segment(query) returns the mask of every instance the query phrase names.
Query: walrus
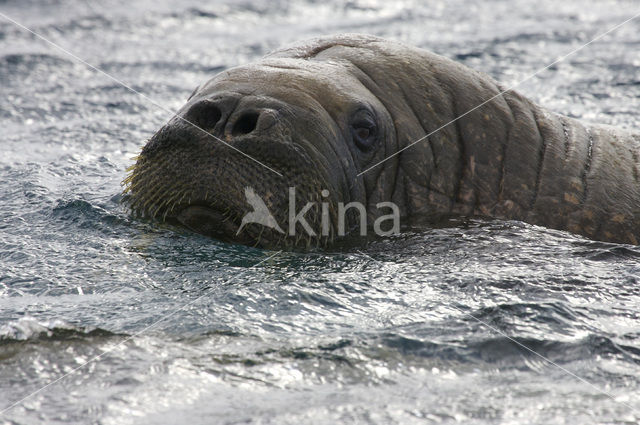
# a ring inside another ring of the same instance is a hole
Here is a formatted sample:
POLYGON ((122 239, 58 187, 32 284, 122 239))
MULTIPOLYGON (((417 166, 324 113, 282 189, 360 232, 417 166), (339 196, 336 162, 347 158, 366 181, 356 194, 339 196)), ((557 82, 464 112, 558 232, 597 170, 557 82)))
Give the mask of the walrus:
POLYGON ((639 135, 609 126, 589 125, 542 108, 514 90, 506 90, 489 76, 426 50, 368 35, 347 34, 310 39, 275 51, 254 63, 227 69, 195 89, 182 108, 148 140, 123 183, 131 210, 144 216, 176 221, 199 233, 230 241, 267 247, 323 247, 341 238, 340 225, 348 236, 392 211, 404 222, 435 222, 447 217, 479 217, 516 220, 571 232, 596 240, 634 244, 640 239, 639 135), (270 215, 266 219, 246 220, 259 209, 270 215), (381 211, 380 204, 394 206, 381 211))

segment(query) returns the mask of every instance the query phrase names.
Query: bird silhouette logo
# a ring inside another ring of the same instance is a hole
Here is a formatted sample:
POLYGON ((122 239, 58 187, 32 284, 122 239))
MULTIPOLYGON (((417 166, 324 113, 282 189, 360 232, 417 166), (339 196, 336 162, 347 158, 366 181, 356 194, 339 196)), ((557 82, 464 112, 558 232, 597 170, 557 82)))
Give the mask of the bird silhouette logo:
POLYGON ((254 223, 273 229, 283 234, 285 233, 278 224, 261 197, 256 194, 253 188, 247 186, 244 191, 247 203, 253 208, 253 210, 245 214, 242 219, 241 224, 236 234, 237 236, 247 224, 254 223))

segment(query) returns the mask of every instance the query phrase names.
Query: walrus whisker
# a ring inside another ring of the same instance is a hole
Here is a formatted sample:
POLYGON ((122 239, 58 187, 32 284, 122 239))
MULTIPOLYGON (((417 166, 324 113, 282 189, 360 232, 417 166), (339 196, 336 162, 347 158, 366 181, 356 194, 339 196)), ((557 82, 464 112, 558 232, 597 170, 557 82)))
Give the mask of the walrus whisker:
POLYGON ((172 187, 170 191, 174 193, 166 202, 167 205, 172 204, 171 206, 171 210, 172 212, 176 204, 175 202, 182 192, 184 186, 179 184, 176 182, 172 187))
MULTIPOLYGON (((166 206, 166 201, 162 201, 159 203, 155 203, 155 208, 151 215, 151 218, 154 219, 159 211, 166 206)), ((169 190, 169 189, 165 189, 158 197, 160 200, 169 190)), ((153 208, 153 207, 154 206, 150 207, 153 208)), ((164 222, 164 217, 163 220, 164 222)))
POLYGON ((180 204, 182 204, 183 199, 184 199, 188 192, 189 191, 185 190, 182 193, 182 197, 180 199, 177 203, 180 204))
POLYGON ((135 192, 138 187, 147 185, 154 175, 161 173, 161 170, 150 166, 146 166, 138 170, 133 174, 128 177, 127 186, 127 190, 130 192, 135 192))
POLYGON ((187 189, 185 189, 181 186, 175 189, 176 193, 175 194, 169 201, 172 205, 171 206, 171 212, 173 212, 176 206, 179 205, 179 198, 184 196, 184 191, 187 189))
POLYGON ((165 189, 161 181, 160 183, 158 183, 149 190, 150 195, 146 198, 146 202, 143 204, 142 209, 147 210, 148 210, 147 205, 148 207, 149 203, 153 203, 154 201, 165 189))

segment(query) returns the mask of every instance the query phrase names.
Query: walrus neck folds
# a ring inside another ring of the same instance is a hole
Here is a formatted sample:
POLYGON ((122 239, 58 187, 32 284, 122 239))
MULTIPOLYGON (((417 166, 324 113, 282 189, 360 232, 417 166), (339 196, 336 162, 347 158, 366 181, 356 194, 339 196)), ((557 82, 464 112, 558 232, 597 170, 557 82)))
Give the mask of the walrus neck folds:
MULTIPOLYGON (((452 215, 478 216, 513 219, 581 234, 593 239, 637 244, 640 237, 640 189, 638 177, 638 136, 615 128, 600 126, 587 126, 576 120, 546 111, 514 91, 506 91, 484 76, 483 95, 486 99, 497 96, 492 102, 463 116, 452 125, 449 133, 455 142, 443 147, 442 138, 434 137, 423 148, 432 155, 432 166, 422 182, 427 191, 426 209, 432 211, 446 211, 452 215), (454 163, 453 152, 457 153, 458 160, 455 166, 442 167, 437 165, 454 163), (449 179, 445 172, 452 172, 449 179)), ((454 104, 453 116, 460 116, 474 107, 460 100, 470 88, 452 85, 449 90, 461 92, 454 104)))

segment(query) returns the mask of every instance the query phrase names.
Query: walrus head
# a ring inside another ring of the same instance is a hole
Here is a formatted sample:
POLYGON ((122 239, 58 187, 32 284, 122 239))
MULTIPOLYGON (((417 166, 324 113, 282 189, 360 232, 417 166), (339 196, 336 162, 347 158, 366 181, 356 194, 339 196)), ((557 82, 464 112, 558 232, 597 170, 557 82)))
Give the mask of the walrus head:
POLYGON ((586 126, 575 120, 545 110, 512 90, 505 90, 489 77, 443 57, 424 50, 370 36, 348 34, 311 40, 274 52, 258 62, 224 71, 197 89, 177 115, 150 139, 125 182, 132 209, 150 216, 175 219, 197 232, 240 242, 264 246, 303 247, 324 245, 341 236, 373 224, 373 230, 388 213, 379 207, 387 203, 397 221, 432 222, 448 216, 478 216, 513 219, 578 233, 594 239, 637 244, 640 239, 639 135, 606 127, 586 126))
MULTIPOLYGON (((224 71, 196 89, 178 113, 150 139, 143 149, 125 182, 131 209, 147 216, 177 220, 194 231, 219 238, 263 246, 322 246, 336 239, 339 224, 338 205, 356 201, 364 206, 370 222, 378 213, 374 204, 390 197, 393 182, 375 183, 384 177, 378 172, 358 176, 368 165, 380 160, 397 149, 394 119, 381 100, 380 89, 367 73, 348 60, 322 54, 335 48, 350 49, 373 43, 380 39, 363 36, 344 36, 313 41, 308 44, 274 52, 259 62, 224 71), (243 224, 243 217, 257 209, 250 196, 257 197, 275 221, 269 226, 259 220, 243 224), (292 194, 295 198, 296 213, 309 204, 302 220, 290 225, 292 194)), ((342 224, 347 233, 362 224, 356 210, 347 213, 342 224)), ((393 160, 386 168, 393 167, 393 160)))

